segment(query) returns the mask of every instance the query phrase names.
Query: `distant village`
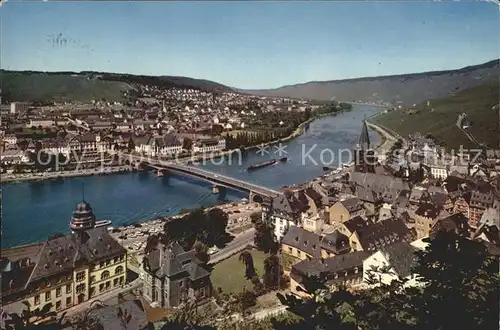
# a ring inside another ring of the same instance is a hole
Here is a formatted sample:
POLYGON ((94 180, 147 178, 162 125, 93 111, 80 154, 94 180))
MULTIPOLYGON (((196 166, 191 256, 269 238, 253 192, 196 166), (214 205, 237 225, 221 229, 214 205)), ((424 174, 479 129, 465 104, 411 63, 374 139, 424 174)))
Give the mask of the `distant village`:
MULTIPOLYGON (((384 266, 393 271, 381 279, 384 284, 396 278, 406 278, 409 286, 417 284, 412 269, 416 251, 426 249, 426 239, 441 231, 450 231, 485 245, 491 255, 500 256, 500 152, 494 150, 481 152, 479 158, 474 154, 452 155, 425 136, 417 134, 399 139, 387 154, 377 154, 369 138, 367 123, 365 121, 354 151, 353 165, 342 169, 326 171, 321 177, 300 185, 282 188, 278 197, 261 202, 261 213, 254 223, 256 233, 247 246, 258 250, 257 238, 265 227, 271 230, 272 240, 278 247, 279 267, 285 283, 263 293, 286 291, 303 298, 309 296, 304 285, 310 277, 318 277, 331 291, 343 286, 353 290, 363 290, 374 286, 368 280, 371 269, 384 266), (397 157, 389 153, 397 149, 405 150, 397 157)), ((224 137, 219 134, 209 134, 215 125, 220 125, 224 132, 246 128, 263 113, 277 111, 306 111, 307 102, 284 99, 270 99, 232 93, 214 94, 192 90, 162 90, 146 85, 133 108, 96 100, 92 105, 62 104, 49 107, 34 107, 22 102, 12 103, 2 121, 4 148, 2 163, 23 162, 24 152, 38 142, 47 153, 70 154, 72 150, 106 151, 118 145, 126 148, 132 144, 136 153, 169 155, 186 150, 185 140, 190 138, 194 152, 226 150, 224 137), (25 136, 27 130, 37 131, 41 135, 51 131, 57 131, 54 137, 28 140, 25 136)), ((123 269, 133 267, 140 274, 137 283, 142 308, 134 316, 143 323, 150 319, 150 307, 172 309, 192 300, 200 304, 215 301, 220 306, 238 302, 244 294, 221 302, 222 291, 211 283, 211 268, 205 267, 196 249, 185 249, 176 241, 169 244, 159 242, 143 255, 142 261, 133 266, 127 260, 131 252, 124 248, 103 228, 94 228, 95 217, 89 204, 83 203, 76 207, 72 220, 79 233, 46 241, 24 258, 14 257, 2 259, 2 297, 5 304, 18 307, 23 300, 35 306, 55 302, 51 309, 60 312, 122 288, 129 282, 123 269)), ((227 255, 235 255, 243 250, 227 246, 227 255)), ((107 323, 106 314, 101 311, 102 325, 107 323)))
MULTIPOLYGON (((129 101, 124 103, 95 100, 87 104, 76 102, 54 102, 50 105, 42 106, 22 101, 1 105, 1 118, 0 129, 2 154, 1 161, 3 170, 13 172, 15 165, 22 165, 30 162, 27 153, 36 151, 68 157, 75 153, 87 155, 88 159, 97 158, 96 154, 116 150, 128 149, 144 155, 170 157, 183 153, 196 153, 219 152, 227 149, 226 140, 238 132, 258 127, 269 113, 289 113, 290 118, 296 112, 312 111, 319 107, 302 100, 260 97, 237 93, 219 93, 188 89, 162 89, 155 86, 141 86, 135 93, 133 102, 129 101)), ((278 128, 291 130, 295 128, 291 122, 285 122, 288 116, 284 115, 282 120, 277 121, 278 128)))

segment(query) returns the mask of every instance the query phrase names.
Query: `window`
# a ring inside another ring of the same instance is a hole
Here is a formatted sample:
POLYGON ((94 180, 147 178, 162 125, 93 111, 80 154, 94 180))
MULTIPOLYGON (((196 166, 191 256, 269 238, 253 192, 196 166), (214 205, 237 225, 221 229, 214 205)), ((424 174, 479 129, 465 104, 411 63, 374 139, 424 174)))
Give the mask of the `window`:
POLYGON ((111 286, 111 282, 109 281, 107 281, 105 285, 107 291, 108 290, 109 290, 111 286))
POLYGON ((67 294, 71 293, 72 289, 71 290, 71 285, 67 284, 69 285, 66 285, 66 292, 67 294))
POLYGON ((104 261, 102 261, 101 260, 100 265, 101 268, 104 267, 104 261))
POLYGON ((96 280, 95 275, 92 275, 90 279, 90 283, 94 283, 96 280))
POLYGON ((113 281, 113 285, 115 288, 118 284, 118 278, 115 278, 113 281))
POLYGON ((82 293, 81 292, 85 291, 85 284, 81 283, 83 284, 79 284, 76 288, 76 292, 78 293, 82 293))
POLYGON ((50 301, 51 299, 51 292, 49 291, 47 292, 45 292, 45 301, 50 301))
POLYGON ((290 253, 292 253, 293 249, 290 247, 288 247, 289 254, 290 253))
POLYGON ((113 259, 113 263, 117 263, 118 261, 118 257, 114 257, 113 259))
POLYGON ((179 283, 179 287, 183 287, 183 281, 180 281, 179 283))
POLYGON ((107 259, 106 262, 106 266, 109 266, 111 264, 111 260, 109 259, 107 259))
POLYGON ((124 278, 122 275, 119 279, 119 283, 122 284, 124 283, 124 278))
POLYGON ((34 298, 34 303, 35 305, 39 305, 40 303, 40 295, 36 295, 34 298))
POLYGON ((61 301, 57 301, 56 304, 56 310, 60 310, 62 307, 61 301))
POLYGON ((120 261, 124 261, 124 255, 121 255, 120 257, 120 261))
POLYGON ((99 285, 99 290, 100 292, 104 291, 104 283, 103 283, 99 285))
POLYGON ((109 278, 110 274, 109 271, 104 271, 101 275, 101 280, 105 280, 105 279, 109 278))
POLYGON ((71 305, 71 297, 67 297, 66 300, 66 304, 67 306, 71 305))
POLYGON ((82 272, 78 272, 76 276, 76 281, 79 282, 83 281, 85 278, 85 271, 80 271, 82 272))
POLYGON ((123 266, 118 266, 115 270, 115 275, 117 275, 123 272, 123 266))
POLYGON ((56 297, 60 297, 61 295, 61 291, 62 291, 60 287, 56 289, 56 297))

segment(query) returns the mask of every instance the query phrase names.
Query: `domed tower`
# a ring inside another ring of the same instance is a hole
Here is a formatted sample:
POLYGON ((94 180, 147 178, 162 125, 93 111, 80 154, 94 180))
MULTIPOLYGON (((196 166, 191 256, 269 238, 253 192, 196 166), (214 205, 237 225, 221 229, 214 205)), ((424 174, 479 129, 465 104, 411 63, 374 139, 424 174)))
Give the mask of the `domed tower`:
POLYGON ((91 207, 89 203, 83 201, 77 205, 70 223, 70 227, 73 232, 83 231, 94 228, 96 220, 95 216, 91 207))

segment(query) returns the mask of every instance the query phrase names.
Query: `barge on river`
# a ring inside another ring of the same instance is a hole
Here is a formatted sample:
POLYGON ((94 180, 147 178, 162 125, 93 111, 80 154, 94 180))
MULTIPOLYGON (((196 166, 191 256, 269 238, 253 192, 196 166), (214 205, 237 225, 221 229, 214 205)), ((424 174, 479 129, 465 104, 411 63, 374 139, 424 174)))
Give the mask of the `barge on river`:
POLYGON ((275 159, 273 159, 271 160, 255 164, 248 166, 247 170, 249 171, 265 167, 276 164, 279 161, 275 159))

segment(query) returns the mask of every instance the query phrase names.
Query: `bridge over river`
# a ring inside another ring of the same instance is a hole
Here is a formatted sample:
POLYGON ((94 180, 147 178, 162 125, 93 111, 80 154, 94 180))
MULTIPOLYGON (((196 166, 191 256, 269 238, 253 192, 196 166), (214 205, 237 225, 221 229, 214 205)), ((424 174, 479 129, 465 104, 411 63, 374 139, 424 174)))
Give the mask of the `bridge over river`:
POLYGON ((261 202, 265 199, 272 199, 281 193, 279 191, 230 177, 215 173, 196 167, 159 159, 157 158, 147 158, 130 154, 122 154, 122 156, 127 158, 137 166, 147 166, 156 170, 157 170, 159 175, 163 175, 169 172, 181 175, 192 177, 212 183, 214 186, 214 192, 222 192, 220 188, 228 188, 249 193, 249 200, 255 202, 261 202))

